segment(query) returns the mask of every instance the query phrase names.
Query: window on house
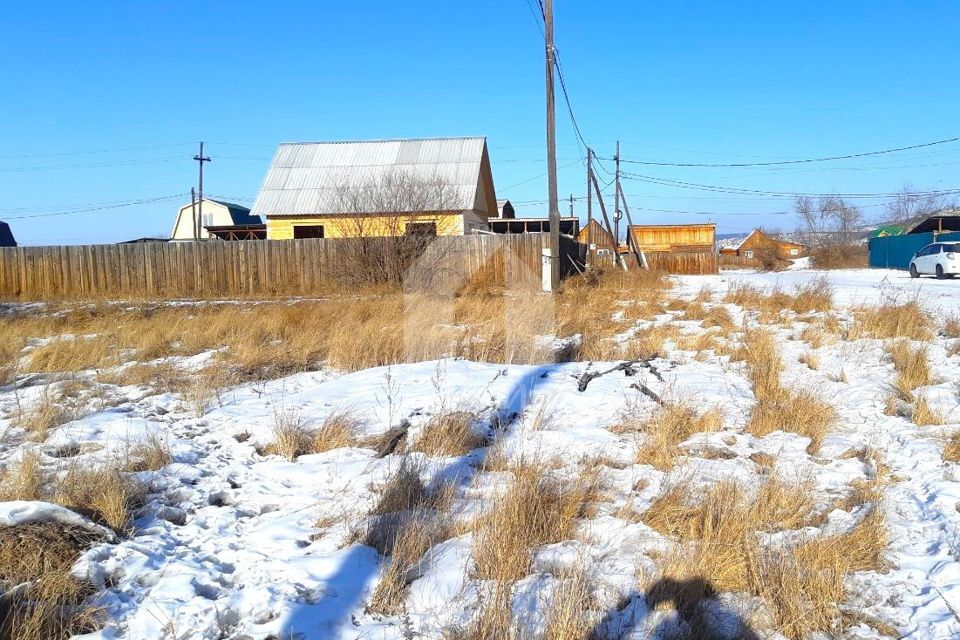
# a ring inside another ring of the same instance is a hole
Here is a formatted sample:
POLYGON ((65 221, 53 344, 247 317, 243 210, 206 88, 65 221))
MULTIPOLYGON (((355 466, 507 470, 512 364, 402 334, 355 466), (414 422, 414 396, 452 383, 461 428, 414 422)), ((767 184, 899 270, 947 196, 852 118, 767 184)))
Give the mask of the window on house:
POLYGON ((747 258, 753 258, 753 251, 751 250, 747 250, 746 252, 745 250, 744 256, 747 258))
POLYGON ((437 232, 436 223, 432 222, 426 223, 407 223, 405 227, 405 234, 409 236, 436 236, 437 232))
POLYGON ((295 225, 293 229, 294 233, 294 239, 320 238, 324 238, 324 229, 323 225, 295 225))
POLYGON ((791 248, 790 251, 790 255, 795 256, 799 254, 799 250, 795 248, 791 248))

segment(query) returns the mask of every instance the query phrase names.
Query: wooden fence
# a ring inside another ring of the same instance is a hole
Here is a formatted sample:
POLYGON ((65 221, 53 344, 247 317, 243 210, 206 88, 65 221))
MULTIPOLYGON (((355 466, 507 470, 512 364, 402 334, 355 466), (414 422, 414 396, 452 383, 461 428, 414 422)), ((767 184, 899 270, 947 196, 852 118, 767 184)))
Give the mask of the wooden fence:
POLYGON ((747 268, 752 269, 758 269, 763 267, 762 262, 758 258, 752 257, 740 256, 724 254, 719 254, 719 264, 720 268, 738 269, 743 269, 747 268))
MULTIPOLYGON (((378 262, 390 252, 405 247, 404 256, 413 244, 420 243, 413 252, 418 254, 426 250, 456 266, 453 271, 473 273, 506 252, 526 268, 522 270, 530 280, 539 280, 541 272, 541 249, 548 244, 548 234, 530 234, 442 237, 426 241, 422 238, 397 238, 270 240, 226 242, 218 241, 1 248, 0 253, 0 299, 33 300, 86 297, 218 297, 272 295, 310 295, 325 292, 338 285, 354 283, 358 261, 378 262)), ((587 247, 563 236, 561 244, 561 267, 563 276, 582 266, 587 247)))

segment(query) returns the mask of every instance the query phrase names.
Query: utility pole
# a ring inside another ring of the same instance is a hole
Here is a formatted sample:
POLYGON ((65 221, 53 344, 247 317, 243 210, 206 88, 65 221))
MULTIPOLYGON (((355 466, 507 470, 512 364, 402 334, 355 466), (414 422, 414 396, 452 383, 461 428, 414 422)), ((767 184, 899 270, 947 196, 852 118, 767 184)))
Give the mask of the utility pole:
POLYGON ((195 189, 191 186, 191 205, 192 227, 192 235, 194 240, 199 240, 198 225, 198 221, 196 207, 196 196, 195 189))
MULTIPOLYGON (((620 177, 620 143, 617 141, 615 158, 615 187, 614 210, 614 223, 615 229, 614 233, 617 250, 619 247, 619 235, 620 221, 622 217, 622 213, 620 209, 620 196, 621 192, 620 177)), ((619 257, 619 250, 617 254, 619 257)))
POLYGON ((574 197, 572 193, 569 196, 569 216, 572 217, 574 216, 574 197))
POLYGON ((198 181, 199 201, 199 205, 197 213, 196 230, 197 228, 197 238, 201 235, 200 231, 202 228, 202 214, 203 192, 203 167, 205 162, 210 162, 211 158, 204 156, 204 142, 199 142, 199 154, 192 158, 199 163, 199 177, 198 181))
POLYGON ((587 151, 587 188, 586 192, 587 196, 587 228, 591 229, 588 233, 587 240, 588 244, 593 244, 592 239, 592 223, 593 219, 592 212, 592 189, 591 185, 592 165, 592 149, 588 148, 587 151))
POLYGON ((551 291, 556 292, 560 285, 560 243, 559 234, 560 218, 558 202, 556 156, 554 73, 555 59, 553 17, 553 0, 544 0, 546 75, 546 117, 547 139, 548 189, 550 231, 549 247, 550 279, 551 291))

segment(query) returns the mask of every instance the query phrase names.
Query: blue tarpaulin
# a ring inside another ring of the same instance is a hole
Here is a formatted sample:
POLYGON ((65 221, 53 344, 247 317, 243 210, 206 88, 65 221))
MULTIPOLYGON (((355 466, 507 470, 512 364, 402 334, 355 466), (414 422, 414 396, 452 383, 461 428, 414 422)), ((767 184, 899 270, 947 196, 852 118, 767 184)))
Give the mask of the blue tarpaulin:
POLYGON ((924 233, 869 238, 869 266, 877 268, 887 268, 907 270, 911 259, 918 250, 935 241, 960 241, 960 232, 942 233, 943 234, 924 233))

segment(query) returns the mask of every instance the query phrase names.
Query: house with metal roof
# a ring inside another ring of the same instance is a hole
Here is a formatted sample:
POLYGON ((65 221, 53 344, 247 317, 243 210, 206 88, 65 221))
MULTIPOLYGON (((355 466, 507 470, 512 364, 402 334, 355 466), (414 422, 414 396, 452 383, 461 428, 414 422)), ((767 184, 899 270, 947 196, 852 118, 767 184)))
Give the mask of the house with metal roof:
POLYGON ((246 231, 253 230, 263 231, 263 224, 260 218, 252 214, 249 208, 229 202, 204 198, 201 205, 199 201, 181 206, 177 215, 170 239, 179 241, 205 239, 220 237, 217 232, 225 229, 246 231))
POLYGON ((16 247, 17 245, 9 226, 6 222, 0 221, 0 247, 16 247))
POLYGON ((266 219, 268 239, 332 238, 408 235, 461 235, 488 230, 488 218, 497 216, 498 209, 486 141, 483 137, 330 142, 284 143, 279 146, 252 209, 252 213, 266 219))

